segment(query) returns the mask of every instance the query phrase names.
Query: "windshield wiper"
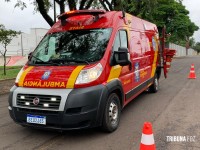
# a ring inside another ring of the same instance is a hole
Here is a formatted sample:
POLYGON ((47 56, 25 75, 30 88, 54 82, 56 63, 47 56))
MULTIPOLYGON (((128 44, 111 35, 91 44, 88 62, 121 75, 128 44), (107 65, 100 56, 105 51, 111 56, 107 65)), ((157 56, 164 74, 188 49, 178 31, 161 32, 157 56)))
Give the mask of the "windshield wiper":
POLYGON ((89 65, 90 63, 88 61, 84 60, 68 60, 68 59, 65 61, 72 62, 81 63, 85 63, 89 65))
MULTIPOLYGON (((33 57, 38 60, 42 62, 41 63, 45 64, 49 64, 59 66, 60 64, 59 63, 47 62, 44 61, 37 57, 33 55, 32 55, 29 60, 30 63, 30 59, 33 57)), ((37 61, 36 60, 36 62, 37 62, 37 61)))
POLYGON ((81 63, 85 63, 89 65, 90 63, 88 61, 84 60, 80 60, 68 59, 52 59, 49 61, 54 62, 59 62, 63 63, 68 62, 66 63, 70 62, 81 63))

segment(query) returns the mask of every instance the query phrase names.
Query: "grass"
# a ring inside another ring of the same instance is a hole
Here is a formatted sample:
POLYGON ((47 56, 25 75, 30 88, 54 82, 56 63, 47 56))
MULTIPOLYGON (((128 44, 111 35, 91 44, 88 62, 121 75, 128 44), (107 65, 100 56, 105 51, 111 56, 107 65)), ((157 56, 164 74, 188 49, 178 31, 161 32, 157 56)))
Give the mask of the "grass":
POLYGON ((2 66, 0 66, 0 80, 9 79, 16 78, 16 77, 18 73, 22 67, 23 66, 7 66, 6 69, 6 75, 4 75, 4 67, 2 66))

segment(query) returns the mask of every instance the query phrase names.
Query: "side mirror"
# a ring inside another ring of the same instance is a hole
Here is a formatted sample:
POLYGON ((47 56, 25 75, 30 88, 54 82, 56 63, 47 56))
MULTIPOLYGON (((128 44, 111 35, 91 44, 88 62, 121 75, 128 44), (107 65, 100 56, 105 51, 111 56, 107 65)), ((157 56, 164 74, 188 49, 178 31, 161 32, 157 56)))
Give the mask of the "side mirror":
POLYGON ((113 60, 115 65, 119 65, 123 66, 130 65, 130 55, 127 48, 121 47, 120 48, 119 46, 118 51, 114 51, 113 54, 113 60))
POLYGON ((33 52, 30 52, 28 55, 28 61, 32 55, 33 52))

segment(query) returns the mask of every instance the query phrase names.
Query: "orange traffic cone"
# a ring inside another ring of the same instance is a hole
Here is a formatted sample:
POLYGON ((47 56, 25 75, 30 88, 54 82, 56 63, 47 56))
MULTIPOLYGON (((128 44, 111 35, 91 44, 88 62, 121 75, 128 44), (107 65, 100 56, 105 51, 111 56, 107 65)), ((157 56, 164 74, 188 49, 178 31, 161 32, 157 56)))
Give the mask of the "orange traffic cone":
POLYGON ((144 123, 144 124, 142 136, 141 140, 140 149, 141 150, 156 150, 155 141, 154 143, 154 138, 153 134, 152 127, 151 123, 147 122, 144 123))
POLYGON ((194 64, 192 64, 190 70, 190 72, 188 78, 191 79, 196 79, 195 69, 194 68, 194 64))

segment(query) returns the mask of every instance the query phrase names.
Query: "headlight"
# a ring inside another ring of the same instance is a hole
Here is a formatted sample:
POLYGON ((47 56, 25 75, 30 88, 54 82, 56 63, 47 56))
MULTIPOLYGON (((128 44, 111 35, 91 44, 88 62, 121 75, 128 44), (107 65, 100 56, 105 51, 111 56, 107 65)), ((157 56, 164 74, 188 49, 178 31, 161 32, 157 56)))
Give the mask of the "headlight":
POLYGON ((97 79, 101 74, 103 70, 103 68, 101 64, 100 63, 98 64, 94 67, 89 69, 81 70, 81 72, 79 74, 75 84, 82 84, 91 82, 97 79))
POLYGON ((23 72, 23 67, 18 74, 15 81, 15 85, 18 86, 18 83, 21 76, 23 72))

